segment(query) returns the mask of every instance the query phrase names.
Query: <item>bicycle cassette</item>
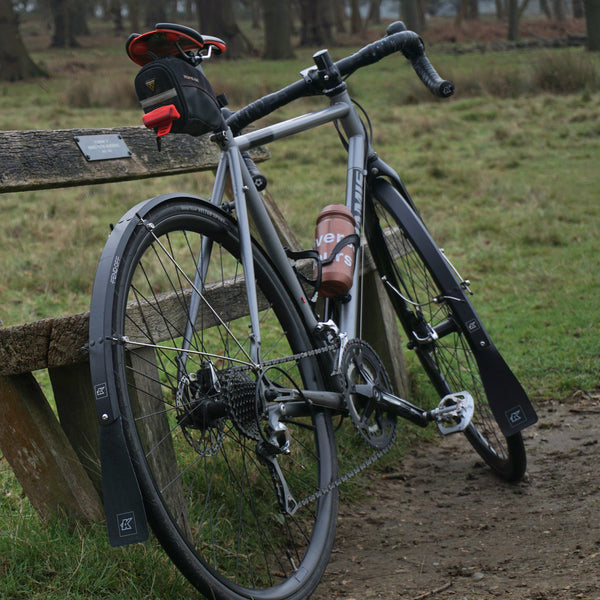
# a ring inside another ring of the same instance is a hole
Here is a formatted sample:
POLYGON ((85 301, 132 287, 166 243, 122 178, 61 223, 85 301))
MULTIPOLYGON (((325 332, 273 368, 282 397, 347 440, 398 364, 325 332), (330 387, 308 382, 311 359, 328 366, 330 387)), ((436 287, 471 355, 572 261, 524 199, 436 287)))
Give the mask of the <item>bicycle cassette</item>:
POLYGON ((392 387, 391 381, 383 364, 372 347, 361 340, 351 340, 344 348, 341 363, 341 373, 345 378, 345 400, 351 419, 362 438, 372 447, 379 450, 389 447, 394 442, 396 431, 396 415, 390 412, 381 402, 381 391, 391 392, 392 387))

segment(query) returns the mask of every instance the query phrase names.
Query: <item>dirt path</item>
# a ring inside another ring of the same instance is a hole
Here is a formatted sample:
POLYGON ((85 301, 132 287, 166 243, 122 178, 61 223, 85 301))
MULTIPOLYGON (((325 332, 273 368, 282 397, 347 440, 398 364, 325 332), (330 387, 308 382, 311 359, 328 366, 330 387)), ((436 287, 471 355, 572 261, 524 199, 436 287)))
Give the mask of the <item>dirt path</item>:
POLYGON ((567 404, 549 403, 538 409, 540 422, 525 433, 529 462, 528 473, 524 482, 514 485, 499 483, 481 463, 461 436, 444 437, 439 444, 421 447, 407 457, 394 478, 374 481, 372 496, 359 506, 342 507, 335 550, 324 580, 313 598, 320 600, 408 599, 461 600, 501 598, 512 600, 600 600, 600 478, 599 471, 600 391, 589 394, 580 393, 567 404))

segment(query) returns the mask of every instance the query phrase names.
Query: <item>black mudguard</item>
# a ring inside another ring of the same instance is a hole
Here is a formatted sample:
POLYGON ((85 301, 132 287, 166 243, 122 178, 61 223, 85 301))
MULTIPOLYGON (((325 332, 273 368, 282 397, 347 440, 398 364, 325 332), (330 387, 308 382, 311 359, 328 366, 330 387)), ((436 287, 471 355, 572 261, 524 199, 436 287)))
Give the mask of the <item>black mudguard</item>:
POLYGON ((130 209, 115 226, 108 239, 98 265, 95 277, 90 310, 89 353, 91 376, 100 428, 100 452, 103 482, 103 500, 109 538, 111 545, 118 546, 146 541, 148 537, 148 525, 142 496, 128 449, 116 391, 113 378, 106 378, 106 373, 112 371, 114 363, 111 324, 115 292, 114 288, 123 252, 131 234, 150 211, 163 203, 185 199, 206 203, 204 199, 198 197, 178 194, 168 194, 144 201, 130 209))
POLYGON ((472 305, 420 218, 412 209, 399 191, 388 181, 381 178, 369 180, 371 193, 405 226, 413 244, 422 255, 423 260, 430 265, 437 278, 437 283, 461 322, 463 330, 477 363, 491 410, 503 434, 507 437, 513 435, 537 422, 537 415, 525 391, 489 337, 472 305))
POLYGON ((149 534, 148 525, 142 497, 137 480, 127 448, 123 430, 122 419, 120 417, 109 425, 100 427, 100 452, 102 468, 103 496, 107 528, 110 544, 115 547, 147 541, 149 534))

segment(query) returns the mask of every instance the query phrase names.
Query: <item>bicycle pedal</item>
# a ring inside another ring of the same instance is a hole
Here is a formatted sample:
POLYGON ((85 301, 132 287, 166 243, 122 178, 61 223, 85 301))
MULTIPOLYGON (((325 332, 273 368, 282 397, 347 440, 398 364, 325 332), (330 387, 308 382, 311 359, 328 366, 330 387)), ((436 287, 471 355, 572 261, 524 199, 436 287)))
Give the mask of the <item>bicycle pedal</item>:
POLYGON ((474 413, 474 401, 471 395, 465 391, 447 395, 440 402, 437 408, 431 411, 430 414, 436 422, 442 435, 449 435, 455 433, 464 431, 470 423, 474 413))

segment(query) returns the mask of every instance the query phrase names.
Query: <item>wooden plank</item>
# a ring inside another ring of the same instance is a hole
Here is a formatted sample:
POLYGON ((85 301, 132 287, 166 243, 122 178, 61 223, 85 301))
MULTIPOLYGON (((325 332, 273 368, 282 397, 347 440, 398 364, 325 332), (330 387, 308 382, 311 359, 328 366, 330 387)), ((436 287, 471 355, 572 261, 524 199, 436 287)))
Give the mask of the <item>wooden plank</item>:
POLYGON ((98 423, 91 380, 89 361, 85 361, 71 365, 49 368, 49 374, 60 423, 76 454, 98 493, 102 494, 102 479, 100 463, 99 434, 98 423))
MULTIPOLYGON (((0 375, 6 375, 24 373, 46 368, 53 368, 85 362, 87 358, 85 347, 88 341, 89 312, 38 321, 10 327, 0 328, 0 375)), ((163 314, 168 312, 171 328, 183 330, 187 317, 181 308, 189 303, 191 289, 185 291, 183 299, 172 293, 167 293, 159 298, 160 310, 152 303, 142 306, 130 305, 130 313, 134 322, 139 320, 156 321, 154 331, 157 341, 168 339, 170 332, 165 328, 163 314), (138 316, 134 317, 136 311, 138 316)), ((235 286, 235 295, 229 295, 228 300, 231 304, 228 309, 233 319, 243 316, 247 310, 246 297, 243 279, 238 278, 236 282, 230 282, 230 286, 235 286)), ((206 299, 219 310, 223 308, 222 294, 218 285, 209 285, 205 291, 206 299)), ((298 261, 297 267, 309 277, 312 272, 313 261, 298 261)), ((374 271, 374 264, 366 251, 362 272, 367 273, 374 271)), ((207 328, 216 324, 215 318, 204 314, 203 327, 207 328)), ((385 303, 388 295, 384 292, 371 299, 374 306, 380 298, 385 303)), ((135 339, 136 326, 132 326, 130 338, 135 339)), ((264 298, 260 297, 260 305, 264 307, 264 298)), ((148 342, 145 338, 136 341, 148 342)))
POLYGON ((89 312, 57 318, 52 318, 10 327, 0 328, 0 375, 25 373, 50 367, 54 367, 83 362, 88 358, 84 348, 89 338, 88 328, 89 322, 89 312))
MULTIPOLYGON (((61 367, 87 361, 87 355, 85 349, 88 339, 89 312, 34 322, 0 329, 0 375, 17 374, 47 368, 61 367)), ((187 318, 183 308, 189 304, 191 293, 189 288, 181 296, 173 292, 164 294, 158 298, 158 303, 152 301, 145 304, 131 303, 128 308, 129 315, 131 319, 128 332, 130 339, 147 343, 148 339, 140 337, 139 332, 143 330, 136 323, 144 324, 149 323, 154 335, 154 341, 168 340, 173 331, 184 331, 187 318), (163 317, 168 314, 167 326, 163 317)), ((245 316, 248 310, 244 280, 238 277, 236 281, 231 280, 228 284, 228 314, 233 319, 245 316)), ((208 303, 218 311, 223 310, 223 294, 220 284, 209 284, 204 294, 208 303)), ((216 325, 218 321, 212 312, 204 311, 198 317, 205 329, 216 325)), ((260 307, 264 306, 264 297, 259 295, 260 307)))
POLYGON ((363 318, 362 329, 363 339, 369 343, 375 350, 384 364, 392 381, 395 394, 404 398, 408 398, 409 390, 409 384, 402 344, 399 332, 396 314, 382 282, 376 271, 372 271, 364 275, 364 294, 363 301, 370 309, 363 311, 363 318))
POLYGON ((65 435, 33 375, 28 373, 22 375, 0 376, 0 447, 34 508, 40 515, 61 517, 65 515, 84 522, 102 521, 103 509, 98 495, 65 435))
MULTIPOLYGON (((0 137, 0 159, 2 166, 0 177, 0 192, 7 192, 77 186, 122 181, 213 169, 217 166, 220 152, 217 146, 209 141, 209 136, 194 137, 184 134, 167 136, 162 143, 162 152, 158 151, 154 132, 142 127, 117 127, 116 128, 14 131, 3 131, 0 137), (94 161, 88 161, 74 139, 81 136, 119 134, 131 152, 131 157, 94 161)), ((259 162, 270 157, 265 147, 251 150, 254 161, 259 162)))

